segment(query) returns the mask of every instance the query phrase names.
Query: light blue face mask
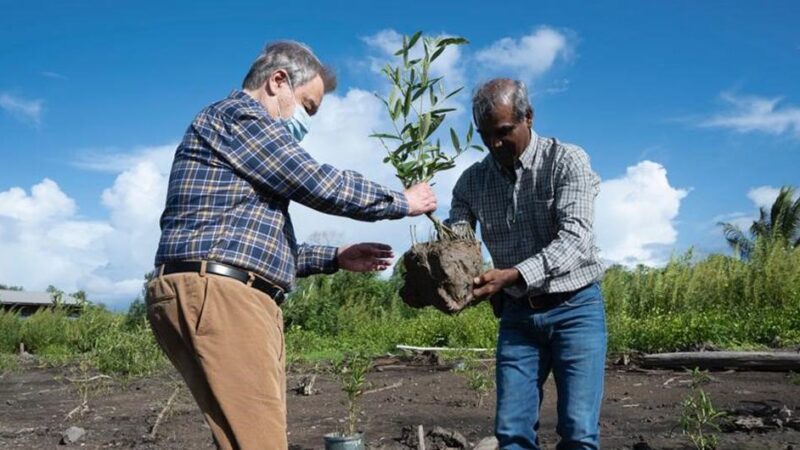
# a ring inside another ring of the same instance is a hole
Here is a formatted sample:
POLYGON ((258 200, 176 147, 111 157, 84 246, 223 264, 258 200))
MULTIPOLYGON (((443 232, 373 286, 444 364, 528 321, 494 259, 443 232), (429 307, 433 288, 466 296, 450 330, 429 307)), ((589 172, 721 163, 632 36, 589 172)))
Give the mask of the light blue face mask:
MULTIPOLYGON (((284 119, 280 110, 280 104, 278 101, 279 112, 283 124, 291 135, 299 142, 305 137, 309 130, 310 126, 310 117, 303 106, 295 102, 294 112, 292 117, 284 119)), ((289 86, 292 93, 292 97, 294 98, 294 90, 290 81, 289 86)))
POLYGON ((284 125, 287 129, 299 143, 302 140, 308 132, 310 127, 310 117, 303 106, 296 104, 293 115, 291 118, 284 120, 284 125))

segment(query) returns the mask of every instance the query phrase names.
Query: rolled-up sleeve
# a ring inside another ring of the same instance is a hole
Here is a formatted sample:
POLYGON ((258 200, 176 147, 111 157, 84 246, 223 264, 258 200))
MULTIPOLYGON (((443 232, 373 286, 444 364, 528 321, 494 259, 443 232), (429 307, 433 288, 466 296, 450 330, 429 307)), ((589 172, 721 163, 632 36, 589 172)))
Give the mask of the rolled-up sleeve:
POLYGON ((470 205, 469 199, 474 198, 475 194, 472 187, 474 177, 473 172, 474 168, 470 168, 461 175, 454 186, 452 193, 452 197, 448 219, 445 220, 445 225, 456 229, 461 226, 469 226, 474 233, 476 225, 476 217, 470 205))

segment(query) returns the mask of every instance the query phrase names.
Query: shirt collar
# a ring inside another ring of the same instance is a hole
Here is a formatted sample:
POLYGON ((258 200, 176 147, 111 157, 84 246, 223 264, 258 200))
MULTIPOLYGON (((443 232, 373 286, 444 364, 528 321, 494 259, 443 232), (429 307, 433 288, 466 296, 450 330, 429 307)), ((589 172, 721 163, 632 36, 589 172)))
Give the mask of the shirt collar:
POLYGON ((525 150, 519 158, 518 162, 526 170, 531 168, 537 148, 538 140, 538 136, 536 132, 531 128, 531 138, 529 144, 525 150))
POLYGON ((247 107, 252 108, 267 115, 269 118, 269 115, 263 105, 254 98, 242 90, 235 89, 229 94, 228 98, 238 100, 243 102, 247 107))

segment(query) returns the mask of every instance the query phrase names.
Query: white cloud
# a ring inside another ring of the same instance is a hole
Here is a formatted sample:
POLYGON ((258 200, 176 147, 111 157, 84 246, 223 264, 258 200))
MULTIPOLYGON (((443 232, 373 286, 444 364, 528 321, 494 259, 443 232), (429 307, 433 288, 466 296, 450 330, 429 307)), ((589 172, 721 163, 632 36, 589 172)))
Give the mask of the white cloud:
POLYGON ((161 171, 170 167, 174 152, 178 145, 178 142, 173 142, 168 144, 160 146, 142 147, 127 151, 123 151, 114 148, 102 149, 91 149, 83 151, 73 163, 75 166, 89 170, 112 173, 120 173, 131 168, 142 161, 148 161, 154 163, 161 171))
POLYGON ((640 264, 653 265, 663 264, 666 258, 665 247, 676 242, 677 236, 675 221, 678 214, 681 200, 688 194, 687 190, 676 188, 670 185, 665 168, 660 164, 649 161, 643 161, 634 166, 628 167, 624 176, 602 182, 595 210, 595 230, 597 238, 597 244, 601 251, 601 257, 612 262, 630 265, 640 264))
MULTIPOLYGON (((462 46, 455 45, 449 47, 432 63, 430 71, 434 77, 442 76, 445 89, 449 91, 465 84, 466 79, 462 46)), ((402 35, 393 29, 384 29, 373 35, 363 38, 364 42, 370 47, 377 52, 377 56, 369 57, 371 70, 379 74, 382 68, 389 62, 396 61, 400 59, 393 54, 402 47, 402 35)), ((423 56, 422 46, 419 42, 408 56, 413 59, 423 56)), ((446 37, 452 35, 441 33, 435 37, 446 37)))
MULTIPOLYGON (((313 118, 310 134, 302 144, 317 160, 329 163, 340 169, 351 169, 362 173, 367 179, 384 184, 396 190, 403 190, 400 182, 394 175, 394 168, 381 162, 387 153, 377 140, 368 137, 372 132, 389 130, 391 125, 380 101, 370 94, 353 88, 344 96, 331 95, 326 97, 318 115, 313 118)), ((399 257, 410 245, 410 227, 415 225, 419 239, 426 240, 431 229, 430 222, 424 217, 367 223, 341 217, 329 216, 294 203, 290 209, 298 240, 314 239, 322 232, 334 232, 338 242, 350 243, 371 241, 384 242, 392 245, 399 257)), ((452 189, 460 173, 477 159, 482 158, 483 154, 472 151, 462 155, 454 169, 437 175, 434 188, 439 202, 438 216, 447 216, 452 189)))
POLYGON ((46 220, 57 219, 73 215, 76 208, 74 201, 65 195, 54 181, 45 179, 40 183, 32 187, 30 196, 22 188, 12 188, 4 192, 0 192, 0 217, 4 216, 25 223, 38 223, 46 220))
POLYGON ((4 230, 0 245, 0 279, 0 283, 22 285, 31 290, 42 290, 51 284, 70 290, 78 290, 77 280, 85 273, 106 263, 102 250, 98 245, 112 229, 107 223, 81 220, 77 217, 75 202, 64 193, 55 182, 46 179, 31 188, 30 194, 18 187, 0 193, 0 229, 4 230))
POLYGON ((779 188, 768 186, 761 186, 748 190, 747 196, 755 205, 758 208, 765 208, 769 209, 778 197, 781 188, 779 188))
POLYGON ((488 73, 509 72, 527 82, 532 81, 551 69, 557 60, 569 60, 574 52, 574 45, 569 36, 565 33, 547 26, 540 26, 531 33, 518 39, 507 37, 501 39, 476 53, 476 59, 488 73))
POLYGON ((68 78, 64 75, 56 72, 50 71, 45 71, 41 73, 44 77, 61 80, 67 80, 68 78))
POLYGON ((0 255, 0 283, 21 285, 30 290, 42 290, 52 284, 68 292, 85 289, 91 299, 113 305, 124 306, 140 293, 144 274, 151 270, 159 234, 158 220, 163 208, 171 156, 174 150, 174 145, 141 149, 126 156, 119 154, 101 157, 97 153, 94 159, 97 169, 111 170, 115 166, 117 175, 113 185, 103 192, 101 199, 108 212, 108 218, 104 220, 84 220, 79 214, 76 203, 52 180, 46 179, 32 187, 29 194, 23 188, 15 187, 0 193, 0 255), (122 161, 127 161, 128 167, 123 167, 122 161))
POLYGON ((39 99, 34 100, 30 100, 8 93, 0 93, 0 107, 14 117, 25 122, 30 122, 37 125, 40 124, 43 111, 44 101, 39 99))
MULTIPOLYGON (((748 199, 750 200, 757 211, 751 212, 736 212, 723 215, 714 218, 713 225, 714 234, 720 233, 719 222, 725 222, 730 223, 736 226, 741 230, 747 233, 754 221, 757 221, 760 217, 758 210, 762 208, 766 209, 768 213, 779 194, 781 188, 770 186, 759 186, 749 190, 747 194, 748 199)), ((800 197, 800 192, 797 192, 794 198, 800 197)))
POLYGON ((700 125, 706 127, 728 128, 741 133, 758 132, 779 135, 790 133, 796 138, 800 138, 800 108, 793 106, 780 106, 781 98, 768 98, 756 96, 742 96, 729 92, 721 93, 721 98, 731 107, 729 111, 717 114, 702 121, 700 125))

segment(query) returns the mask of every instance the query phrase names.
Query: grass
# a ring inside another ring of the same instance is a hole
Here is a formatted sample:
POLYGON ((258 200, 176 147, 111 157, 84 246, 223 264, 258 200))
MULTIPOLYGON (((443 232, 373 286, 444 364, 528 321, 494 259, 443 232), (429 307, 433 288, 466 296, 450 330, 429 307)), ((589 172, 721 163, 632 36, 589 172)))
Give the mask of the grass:
MULTIPOLYGON (((691 252, 674 258, 663 268, 637 267, 632 269, 616 266, 609 268, 602 283, 605 298, 610 352, 651 352, 690 350, 704 345, 728 349, 760 349, 800 345, 800 248, 791 249, 775 245, 757 245, 749 261, 742 261, 719 254, 698 260, 691 252)), ((386 280, 373 275, 341 272, 331 276, 316 276, 302 279, 284 306, 287 354, 290 362, 335 360, 354 352, 376 355, 392 351, 397 344, 427 346, 495 348, 498 325, 487 302, 452 317, 431 309, 415 310, 404 305, 397 295, 402 282, 398 275, 386 280)), ((133 303, 128 314, 112 313, 99 306, 88 305, 78 318, 70 318, 59 308, 38 312, 25 320, 10 312, 0 312, 0 371, 14 365, 12 354, 21 343, 45 363, 61 364, 78 359, 86 359, 100 372, 135 376, 152 373, 168 366, 145 321, 143 303, 133 303)))
POLYGON ((68 312, 58 307, 41 310, 26 318, 22 318, 12 312, 0 312, 0 368, 18 365, 14 353, 21 343, 43 363, 56 366, 74 362, 85 362, 101 372, 130 376, 148 375, 166 367, 166 362, 149 328, 141 321, 133 323, 126 314, 113 313, 100 306, 88 305, 77 318, 69 317, 68 312))

